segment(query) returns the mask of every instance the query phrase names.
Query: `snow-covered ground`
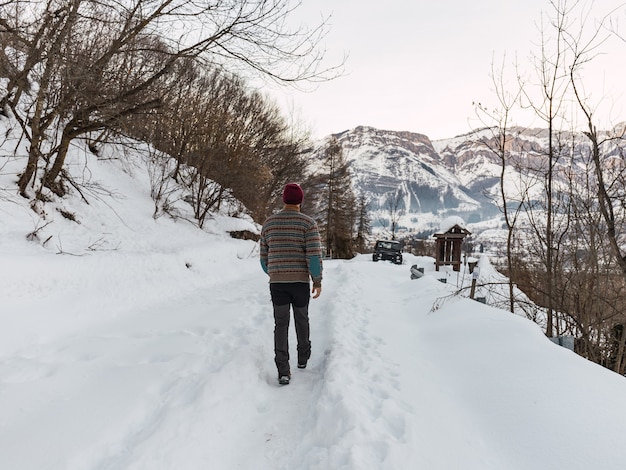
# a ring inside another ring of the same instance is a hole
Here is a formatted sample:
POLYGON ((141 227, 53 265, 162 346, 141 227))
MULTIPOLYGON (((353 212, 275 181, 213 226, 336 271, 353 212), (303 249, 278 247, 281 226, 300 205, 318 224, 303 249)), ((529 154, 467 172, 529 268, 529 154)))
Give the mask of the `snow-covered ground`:
POLYGON ((367 255, 348 261, 326 261, 322 296, 310 303, 313 355, 306 370, 293 369, 291 385, 278 386, 273 362, 272 339, 273 323, 267 280, 259 264, 256 243, 231 239, 224 231, 245 228, 247 223, 217 216, 202 232, 185 220, 152 219, 153 206, 144 170, 84 156, 75 156, 75 170, 89 175, 88 206, 76 195, 46 205, 47 219, 43 222, 14 191, 13 161, 0 157, 0 470, 177 469, 333 470, 346 469, 528 469, 622 469, 626 414, 626 380, 551 343, 531 321, 453 294, 461 280, 456 273, 434 273, 432 259, 406 256, 404 265, 373 263, 367 255), (425 267, 426 276, 412 280, 408 268, 414 263, 425 267), (79 223, 64 218, 54 207, 74 213, 79 223), (36 240, 25 236, 39 228, 36 240))

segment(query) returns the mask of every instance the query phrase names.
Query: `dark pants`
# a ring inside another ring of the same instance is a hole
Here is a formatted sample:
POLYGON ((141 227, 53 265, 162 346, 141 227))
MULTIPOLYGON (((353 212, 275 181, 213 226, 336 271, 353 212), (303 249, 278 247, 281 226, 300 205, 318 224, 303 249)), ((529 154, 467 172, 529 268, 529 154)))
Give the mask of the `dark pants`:
POLYGON ((309 283, 271 283, 270 288, 275 322, 274 337, 275 361, 279 376, 290 375, 288 334, 290 319, 290 307, 293 307, 295 328, 297 339, 298 363, 306 363, 310 356, 311 350, 311 344, 309 338, 309 328, 308 307, 310 296, 309 283))

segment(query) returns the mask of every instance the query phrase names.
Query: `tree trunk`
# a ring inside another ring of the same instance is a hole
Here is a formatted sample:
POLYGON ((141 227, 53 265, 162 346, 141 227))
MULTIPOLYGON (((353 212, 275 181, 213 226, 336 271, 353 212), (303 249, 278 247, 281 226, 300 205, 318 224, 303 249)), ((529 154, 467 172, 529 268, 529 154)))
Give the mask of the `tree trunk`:
POLYGON ((70 133, 64 131, 60 144, 57 150, 56 155, 52 168, 44 175, 43 184, 46 187, 50 189, 59 196, 65 196, 65 190, 61 182, 56 182, 63 168, 69 147, 73 137, 70 133))
POLYGON ((26 190, 29 184, 35 175, 40 156, 39 147, 39 142, 33 140, 30 147, 27 165, 26 166, 18 181, 18 186, 20 195, 27 198, 26 190))

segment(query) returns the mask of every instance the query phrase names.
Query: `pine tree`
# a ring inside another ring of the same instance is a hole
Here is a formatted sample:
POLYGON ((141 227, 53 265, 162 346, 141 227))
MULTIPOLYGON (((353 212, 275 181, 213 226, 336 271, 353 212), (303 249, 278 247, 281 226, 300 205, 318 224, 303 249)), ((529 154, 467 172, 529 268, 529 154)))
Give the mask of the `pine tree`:
POLYGON ((356 211, 356 236, 353 242, 354 249, 360 253, 364 253, 366 248, 367 236, 371 234, 371 220, 368 214, 368 203, 365 196, 361 195, 358 200, 356 211))
POLYGON ((322 177, 325 184, 324 196, 321 202, 323 208, 324 216, 321 226, 322 235, 325 242, 327 257, 348 259, 354 257, 353 246, 353 228, 357 219, 356 200, 352 187, 349 165, 345 158, 341 145, 335 137, 331 137, 324 152, 323 173, 322 177))

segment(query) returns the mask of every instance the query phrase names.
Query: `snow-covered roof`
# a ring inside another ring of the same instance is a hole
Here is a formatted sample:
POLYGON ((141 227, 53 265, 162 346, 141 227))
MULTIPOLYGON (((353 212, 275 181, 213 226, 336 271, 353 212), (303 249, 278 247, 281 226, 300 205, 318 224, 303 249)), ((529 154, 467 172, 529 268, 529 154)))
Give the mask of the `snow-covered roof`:
POLYGON ((467 229, 465 221, 459 216, 450 216, 444 219, 443 219, 440 225, 439 230, 440 233, 444 233, 448 231, 456 225, 464 229, 467 229))

